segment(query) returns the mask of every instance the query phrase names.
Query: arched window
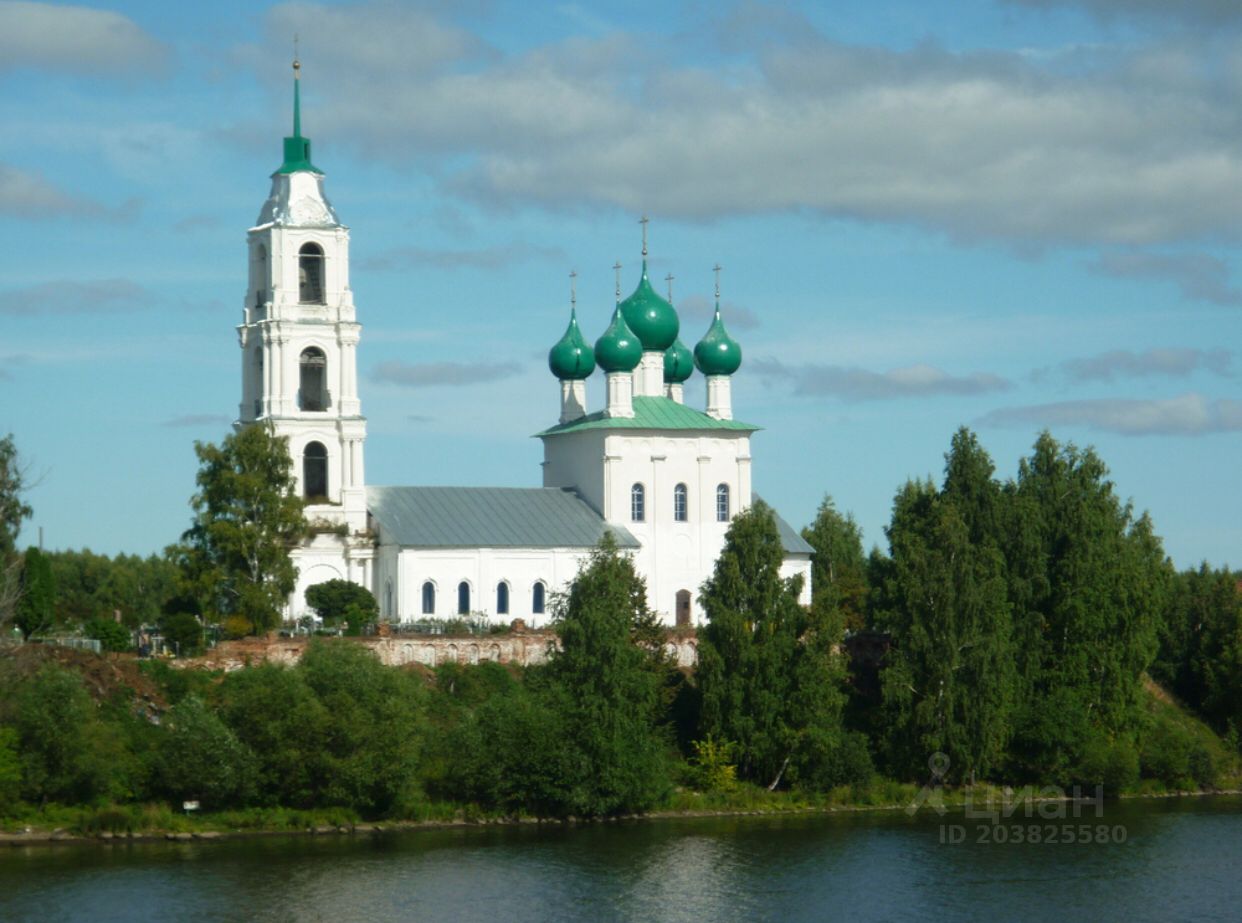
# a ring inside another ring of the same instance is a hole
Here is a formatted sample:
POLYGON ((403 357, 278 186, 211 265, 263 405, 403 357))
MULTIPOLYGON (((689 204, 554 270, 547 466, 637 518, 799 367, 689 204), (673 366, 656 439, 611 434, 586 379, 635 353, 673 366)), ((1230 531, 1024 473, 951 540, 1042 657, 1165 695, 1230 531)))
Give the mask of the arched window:
POLYGON ((718 522, 730 522, 730 493, 728 484, 723 483, 718 485, 716 492, 716 517, 718 522))
POLYGON ((536 582, 533 587, 532 596, 532 614, 544 614, 546 606, 546 592, 544 582, 536 582))
POLYGON ((326 385, 326 356, 318 347, 307 347, 300 355, 300 373, 299 408, 304 411, 321 412, 327 410, 328 400, 326 385))
POLYGON ((328 494, 328 457, 326 447, 321 443, 313 441, 307 444, 303 451, 303 479, 304 497, 309 500, 314 499, 326 499, 328 494))
POLYGON ((635 483, 631 489, 631 519, 635 522, 641 522, 645 521, 645 489, 643 484, 639 483, 635 483))
POLYGON ((505 615, 509 614, 509 585, 502 581, 497 585, 496 592, 496 611, 498 615, 505 615))
POLYGON ((675 597, 676 603, 675 621, 677 627, 689 627, 691 623, 691 593, 687 590, 678 590, 675 597))
POLYGON ((471 612, 470 597, 470 587, 468 582, 463 581, 459 583, 457 593, 457 610, 459 615, 467 615, 471 612))
POLYGON ((421 610, 424 615, 434 615, 435 611, 435 602, 436 592, 434 584, 430 581, 426 581, 422 586, 422 605, 421 610))
POLYGON ((262 415, 262 404, 267 390, 264 372, 264 364, 263 345, 255 347, 253 368, 254 380, 254 393, 258 396, 254 396, 254 414, 256 418, 262 415))
POLYGON ((259 244, 256 251, 255 278, 255 309, 261 309, 268 299, 267 294, 268 277, 267 264, 267 251, 263 244, 259 244))
POLYGON ((324 304, 324 256, 322 248, 317 243, 306 243, 299 249, 299 299, 300 303, 324 304))
POLYGON ((687 488, 684 483, 680 483, 675 486, 674 490, 673 517, 675 522, 686 522, 688 517, 687 510, 687 488))

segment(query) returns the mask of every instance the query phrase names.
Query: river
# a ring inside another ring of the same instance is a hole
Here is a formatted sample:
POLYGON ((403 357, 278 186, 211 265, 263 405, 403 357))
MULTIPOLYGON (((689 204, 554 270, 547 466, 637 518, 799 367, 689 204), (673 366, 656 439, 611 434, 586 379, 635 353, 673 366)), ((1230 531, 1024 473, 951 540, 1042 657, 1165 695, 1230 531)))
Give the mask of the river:
POLYGON ((877 812, 787 817, 678 818, 579 826, 499 826, 417 830, 363 837, 270 837, 182 843, 165 842, 1 848, 0 855, 0 919, 7 921, 348 921, 694 921, 1057 921, 1234 921, 1242 919, 1242 796, 1112 802, 1062 821, 1018 815, 997 823, 958 812, 877 812))

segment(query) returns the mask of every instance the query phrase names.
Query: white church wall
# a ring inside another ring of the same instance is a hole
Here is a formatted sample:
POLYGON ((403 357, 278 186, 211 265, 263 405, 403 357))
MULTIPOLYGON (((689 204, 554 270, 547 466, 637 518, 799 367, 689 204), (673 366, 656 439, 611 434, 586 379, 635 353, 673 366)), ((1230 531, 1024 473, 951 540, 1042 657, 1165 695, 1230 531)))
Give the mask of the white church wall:
POLYGON ((606 431, 596 429, 562 435, 545 439, 545 460, 543 464, 543 487, 575 488, 589 505, 606 518, 605 475, 604 459, 606 431))

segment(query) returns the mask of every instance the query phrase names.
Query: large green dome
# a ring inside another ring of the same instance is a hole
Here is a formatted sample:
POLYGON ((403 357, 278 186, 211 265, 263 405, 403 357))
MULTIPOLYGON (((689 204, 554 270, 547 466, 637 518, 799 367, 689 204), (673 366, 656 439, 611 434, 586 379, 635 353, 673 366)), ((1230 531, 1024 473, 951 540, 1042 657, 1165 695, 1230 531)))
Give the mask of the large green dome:
POLYGON ((679 332, 679 318, 673 306, 653 289, 649 281, 646 262, 644 257, 640 282, 634 292, 620 303, 620 307, 631 330, 637 335, 644 351, 663 351, 673 344, 679 332))
POLYGON ((583 337, 576 318, 576 310, 571 309, 571 317, 564 335, 550 350, 548 358, 549 367, 555 377, 561 380, 582 380, 588 378, 595 369, 595 356, 592 348, 583 337))
POLYGON ((731 375, 739 369, 742 359, 741 346, 730 337, 722 321, 717 301, 714 318, 707 332, 694 349, 695 366, 705 375, 731 375))
POLYGON ((628 325, 619 304, 614 312, 611 324, 595 344, 595 358, 601 368, 606 372, 632 372, 642 359, 643 345, 628 325))
POLYGON ((689 378, 694 368, 694 361, 692 353, 679 338, 665 351, 663 367, 664 369, 663 376, 665 383, 682 384, 689 378))

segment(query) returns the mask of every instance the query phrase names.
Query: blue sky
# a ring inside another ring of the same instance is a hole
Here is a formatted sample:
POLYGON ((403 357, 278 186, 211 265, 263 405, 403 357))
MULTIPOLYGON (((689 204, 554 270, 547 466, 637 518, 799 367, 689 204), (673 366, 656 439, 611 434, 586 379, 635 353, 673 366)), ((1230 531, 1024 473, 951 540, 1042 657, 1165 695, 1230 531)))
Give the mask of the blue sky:
MULTIPOLYGON (((653 276, 670 274, 689 345, 707 328, 713 263, 721 262, 724 316, 745 354, 734 384, 735 416, 765 427, 753 440, 755 487, 795 525, 808 523, 824 493, 858 518, 867 545, 882 544, 894 492, 908 477, 939 476, 952 431, 970 425, 1008 478, 1043 427, 1059 439, 1097 447, 1121 496, 1150 512, 1175 564, 1242 564, 1242 397, 1235 340, 1241 315, 1242 5, 1226 0, 1021 0, 865 3, 248 3, 214 2, 78 5, 0 2, 0 433, 13 432, 34 484, 24 541, 109 552, 157 552, 188 527, 197 440, 219 441, 235 416, 241 388, 235 331, 246 283, 245 234, 264 199, 290 123, 292 34, 300 35, 304 124, 336 210, 352 230, 352 284, 364 329, 359 364, 369 483, 538 485, 541 450, 531 435, 555 420, 558 393, 545 354, 565 328, 569 270, 577 270, 580 321, 589 338, 602 333, 613 303, 613 262, 621 260, 626 292, 637 282, 640 214, 649 214, 653 276)), ((588 384, 593 407, 603 400, 599 375, 588 384)), ((692 380, 687 401, 701 406, 702 384, 692 380)))

